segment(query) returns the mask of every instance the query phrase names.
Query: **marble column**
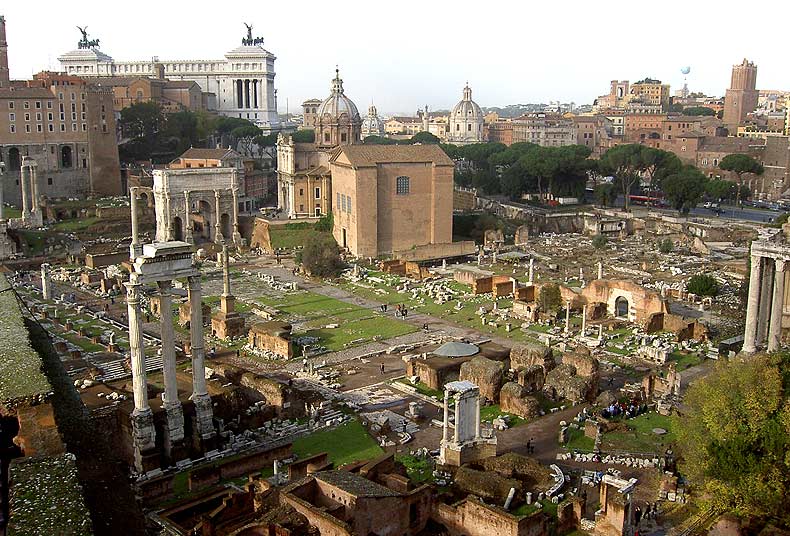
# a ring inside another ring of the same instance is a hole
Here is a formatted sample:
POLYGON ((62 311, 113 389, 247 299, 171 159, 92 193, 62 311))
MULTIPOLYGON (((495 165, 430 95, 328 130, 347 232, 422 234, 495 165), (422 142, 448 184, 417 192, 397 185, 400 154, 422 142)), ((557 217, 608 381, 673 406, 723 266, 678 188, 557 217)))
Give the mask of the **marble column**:
POLYGON ((30 197, 31 195, 30 209, 31 215, 35 215, 33 218, 36 225, 43 225, 43 218, 39 217, 40 213, 38 189, 38 184, 37 163, 35 160, 31 160, 30 165, 30 197))
POLYGON ((534 283, 534 259, 530 257, 529 266, 529 272, 528 279, 530 283, 534 283))
POLYGON ((220 199, 220 194, 219 190, 214 190, 215 198, 215 243, 219 244, 223 243, 224 239, 221 229, 220 199))
POLYGON ((565 325, 564 332, 566 334, 570 332, 570 308, 571 302, 567 300, 566 305, 565 325))
POLYGON ((761 284, 759 294, 760 298, 758 308, 757 327, 755 345, 758 348, 765 347, 769 330, 772 301, 769 297, 773 295, 773 288, 775 276, 775 267, 773 261, 763 257, 762 261, 761 284))
POLYGON ((163 408, 165 409, 167 420, 167 430, 165 448, 169 449, 181 443, 184 437, 184 420, 182 408, 178 398, 177 379, 172 303, 172 281, 157 281, 160 303, 160 323, 162 347, 162 353, 164 384, 165 389, 162 395, 163 408))
POLYGON ((166 231, 165 235, 167 240, 170 241, 174 240, 173 219, 171 208, 171 200, 169 192, 166 191, 164 195, 165 195, 165 227, 166 231))
POLYGON ((195 406, 197 430, 201 437, 205 439, 214 435, 212 402, 207 390, 205 371, 203 326, 202 307, 202 293, 200 275, 188 276, 188 299, 190 306, 190 339, 191 345, 193 393, 190 397, 195 406))
POLYGON ((125 285, 127 290, 128 325, 134 401, 134 409, 131 415, 131 420, 135 450, 135 462, 138 472, 142 470, 143 464, 141 454, 155 448, 155 431, 152 412, 148 403, 146 375, 145 354, 142 326, 142 318, 140 302, 141 285, 133 274, 125 285))
POLYGON ((455 404, 454 431, 454 443, 458 444, 460 437, 460 415, 461 417, 460 408, 460 395, 456 393, 455 397, 455 404))
POLYGON ((29 194, 29 186, 30 166, 28 165, 27 158, 25 158, 21 167, 20 185, 21 187, 21 199, 22 211, 21 215, 23 222, 27 222, 30 217, 29 194))
POLYGON ((5 166, 3 162, 0 162, 0 221, 5 220, 4 213, 4 181, 5 183, 4 174, 5 166))
POLYGON ((582 320, 581 335, 582 337, 586 336, 586 323, 587 309, 587 305, 586 303, 583 307, 582 312, 582 320))
POLYGON ((782 321, 784 302, 785 280, 785 260, 778 258, 775 262, 775 277, 772 302, 768 340, 768 352, 775 352, 781 350, 781 343, 782 321))
POLYGON ((185 205, 184 210, 184 219, 183 223, 184 227, 184 240, 190 243, 194 243, 192 231, 192 227, 190 219, 190 202, 189 191, 185 189, 184 194, 184 201, 185 205))
POLYGON ((598 264, 598 279, 602 279, 603 277, 603 266, 602 262, 599 261, 598 264))
POLYGON ((51 299, 51 294, 50 267, 49 263, 43 263, 41 266, 41 278, 42 296, 45 301, 51 299))
POLYGON ((445 391, 444 402, 443 411, 444 409, 443 428, 443 436, 442 441, 446 443, 448 441, 449 431, 449 395, 447 391, 445 391))
POLYGON ((241 237, 238 228, 238 189, 234 187, 232 190, 233 205, 232 216, 232 239, 235 245, 239 248, 241 237))
POLYGON ((762 266, 761 257, 756 255, 752 254, 751 259, 751 269, 748 296, 744 337, 744 342, 742 350, 747 353, 752 353, 756 352, 756 339, 758 318, 759 298, 762 275, 762 266))
POLYGON ((481 411, 480 402, 480 397, 479 392, 476 398, 476 404, 475 427, 475 439, 480 439, 481 436, 480 431, 481 426, 480 415, 480 409, 481 411))
POLYGON ((142 252, 142 248, 139 242, 138 208, 138 187, 130 187, 130 201, 131 223, 131 233, 130 258, 133 262, 142 252))

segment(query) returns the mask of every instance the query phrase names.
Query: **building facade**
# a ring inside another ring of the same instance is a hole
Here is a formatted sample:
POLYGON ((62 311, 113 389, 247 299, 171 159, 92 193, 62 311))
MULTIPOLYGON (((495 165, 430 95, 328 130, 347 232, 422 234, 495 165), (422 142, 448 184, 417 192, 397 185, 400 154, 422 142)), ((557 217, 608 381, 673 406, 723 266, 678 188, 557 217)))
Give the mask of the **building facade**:
POLYGON ((339 245, 359 257, 374 257, 422 246, 451 243, 452 237, 453 161, 436 145, 353 145, 344 147, 332 155, 330 161, 333 195, 334 236, 339 245))
POLYGON ((479 143, 485 141, 484 126, 484 116, 482 110, 472 98, 472 91, 467 84, 463 91, 463 98, 455 105, 450 114, 449 121, 449 128, 447 136, 448 143, 461 145, 473 143, 479 143))
POLYGON ((512 121, 512 139, 513 143, 527 142, 546 147, 555 147, 577 144, 577 128, 573 121, 556 114, 534 113, 517 118, 512 121))
POLYGON ((274 82, 275 74, 274 68, 275 56, 263 48, 263 38, 252 38, 252 28, 248 26, 247 36, 242 39, 242 45, 226 53, 222 59, 203 59, 168 61, 153 60, 117 61, 99 50, 96 40, 90 42, 85 34, 78 44, 78 49, 64 54, 58 58, 65 72, 72 75, 89 78, 102 77, 133 77, 137 76, 155 78, 162 76, 170 80, 191 81, 197 83, 204 93, 213 94, 216 100, 216 111, 222 115, 248 119, 267 132, 277 131, 282 128, 278 116, 274 82))
POLYGON ((736 131, 738 125, 742 124, 746 119, 748 114, 754 111, 757 107, 759 96, 756 86, 757 65, 744 59, 741 64, 734 65, 732 69, 730 88, 726 90, 723 118, 725 124, 732 132, 736 131))
POLYGON ((368 114, 363 120, 361 127, 361 139, 363 140, 369 136, 384 136, 385 134, 384 122, 378 117, 376 106, 371 104, 368 109, 368 114))
POLYGON ((41 196, 52 198, 84 197, 90 194, 119 196, 122 192, 112 91, 108 88, 90 83, 78 77, 46 72, 36 75, 32 81, 11 81, 7 79, 8 68, 5 38, 5 20, 0 18, 0 89, 0 160, 5 163, 7 176, 2 186, 5 202, 19 205, 21 201, 21 166, 23 157, 27 156, 36 162, 38 174, 37 192, 41 196))

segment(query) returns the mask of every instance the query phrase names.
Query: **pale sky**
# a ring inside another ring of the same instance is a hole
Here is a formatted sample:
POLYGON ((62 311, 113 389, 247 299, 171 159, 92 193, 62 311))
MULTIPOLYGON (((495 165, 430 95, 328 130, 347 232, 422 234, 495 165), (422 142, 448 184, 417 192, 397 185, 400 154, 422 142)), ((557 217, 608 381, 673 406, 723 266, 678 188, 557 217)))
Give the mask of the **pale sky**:
POLYGON ((372 100, 381 113, 410 112, 427 104, 432 109, 451 108, 460 98, 467 79, 480 106, 557 101, 591 104, 596 96, 607 93, 610 79, 658 78, 671 85, 672 93, 683 85, 682 66, 690 66, 689 89, 722 96, 729 83, 731 66, 746 57, 758 65, 758 89, 790 89, 790 72, 784 34, 790 15, 790 1, 774 0, 740 6, 755 6, 748 14, 731 9, 732 0, 628 2, 581 0, 472 2, 467 0, 323 1, 305 0, 275 1, 186 2, 138 0, 133 2, 40 0, 34 3, 8 0, 0 4, 0 14, 6 16, 11 78, 26 78, 43 69, 59 69, 58 55, 76 48, 80 35, 75 26, 88 26, 89 37, 101 39, 101 50, 117 60, 172 59, 221 59, 224 53, 239 45, 245 31, 243 22, 253 23, 253 34, 264 38, 264 47, 276 56, 275 68, 280 112, 284 112, 287 97, 292 114, 306 98, 327 96, 336 63, 340 68, 346 92, 364 115, 372 100))

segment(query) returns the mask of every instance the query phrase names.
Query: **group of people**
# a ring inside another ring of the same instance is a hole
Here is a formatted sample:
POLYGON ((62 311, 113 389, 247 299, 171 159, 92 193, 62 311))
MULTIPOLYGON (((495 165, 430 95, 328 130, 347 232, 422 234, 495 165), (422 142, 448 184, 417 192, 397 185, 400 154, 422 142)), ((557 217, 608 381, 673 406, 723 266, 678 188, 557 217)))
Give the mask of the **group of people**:
MULTIPOLYGON (((405 305, 397 304, 396 307, 396 317, 404 318, 408 315, 408 310, 405 305)), ((379 308, 380 312, 385 313, 388 311, 388 304, 380 304, 379 308)))
POLYGON ((627 403, 625 402, 615 402, 602 409, 600 413, 603 418, 608 419, 623 415, 627 420, 633 418, 646 412, 648 408, 646 404, 637 400, 632 400, 627 403))

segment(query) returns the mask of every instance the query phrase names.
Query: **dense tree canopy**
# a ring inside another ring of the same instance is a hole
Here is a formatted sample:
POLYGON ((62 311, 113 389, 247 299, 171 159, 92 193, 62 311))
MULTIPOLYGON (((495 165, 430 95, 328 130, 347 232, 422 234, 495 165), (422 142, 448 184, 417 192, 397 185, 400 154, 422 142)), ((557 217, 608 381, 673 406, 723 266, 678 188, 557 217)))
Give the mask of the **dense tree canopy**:
POLYGON ((611 183, 601 183, 596 186, 593 191, 593 194, 597 202, 604 208, 613 204, 618 195, 618 189, 616 185, 611 183))
POLYGON ((620 186, 624 199, 624 207, 627 211, 631 205, 629 195, 633 193, 638 186, 641 178, 648 184, 651 190, 659 190, 664 178, 680 170, 681 162, 673 153, 638 144, 627 144, 614 147, 606 151, 602 156, 598 164, 600 172, 613 175, 620 186))
POLYGON ((675 421, 681 458, 680 467, 699 489, 694 495, 700 501, 721 511, 730 511, 740 516, 760 518, 790 529, 790 440, 790 357, 786 354, 773 354, 719 362, 713 372, 691 384, 684 398, 684 412, 675 421))
POLYGON ((292 138, 295 143, 315 143, 315 131, 311 129, 305 129, 303 130, 298 130, 292 134, 292 138))
POLYGON ((544 312, 549 313, 558 311, 562 304, 562 299, 560 290, 558 285, 554 284, 547 284, 542 286, 538 295, 537 304, 540 310, 544 312))
POLYGON ((686 116, 716 116, 716 111, 711 108, 703 106, 692 106, 683 108, 682 114, 686 116))
POLYGON ((686 214, 700 202, 706 190, 707 179, 703 173, 693 166, 685 165, 679 171, 670 175, 663 179, 663 190, 672 207, 682 213, 686 214))
POLYGON ((719 291, 719 285, 715 278, 707 274, 696 274, 691 277, 687 283, 687 291, 690 293, 702 296, 708 296, 712 297, 717 295, 719 291))
POLYGON ((297 255, 297 260, 311 276, 326 278, 335 277, 340 274, 344 266, 339 253, 339 248, 333 237, 329 233, 313 232, 304 241, 304 247, 297 255))
POLYGON ((762 165, 749 155, 743 154, 729 154, 724 157, 719 164, 719 168, 723 170, 730 171, 737 176, 739 188, 736 191, 736 203, 740 205, 743 186, 743 175, 749 173, 757 175, 763 175, 764 169, 762 165))

